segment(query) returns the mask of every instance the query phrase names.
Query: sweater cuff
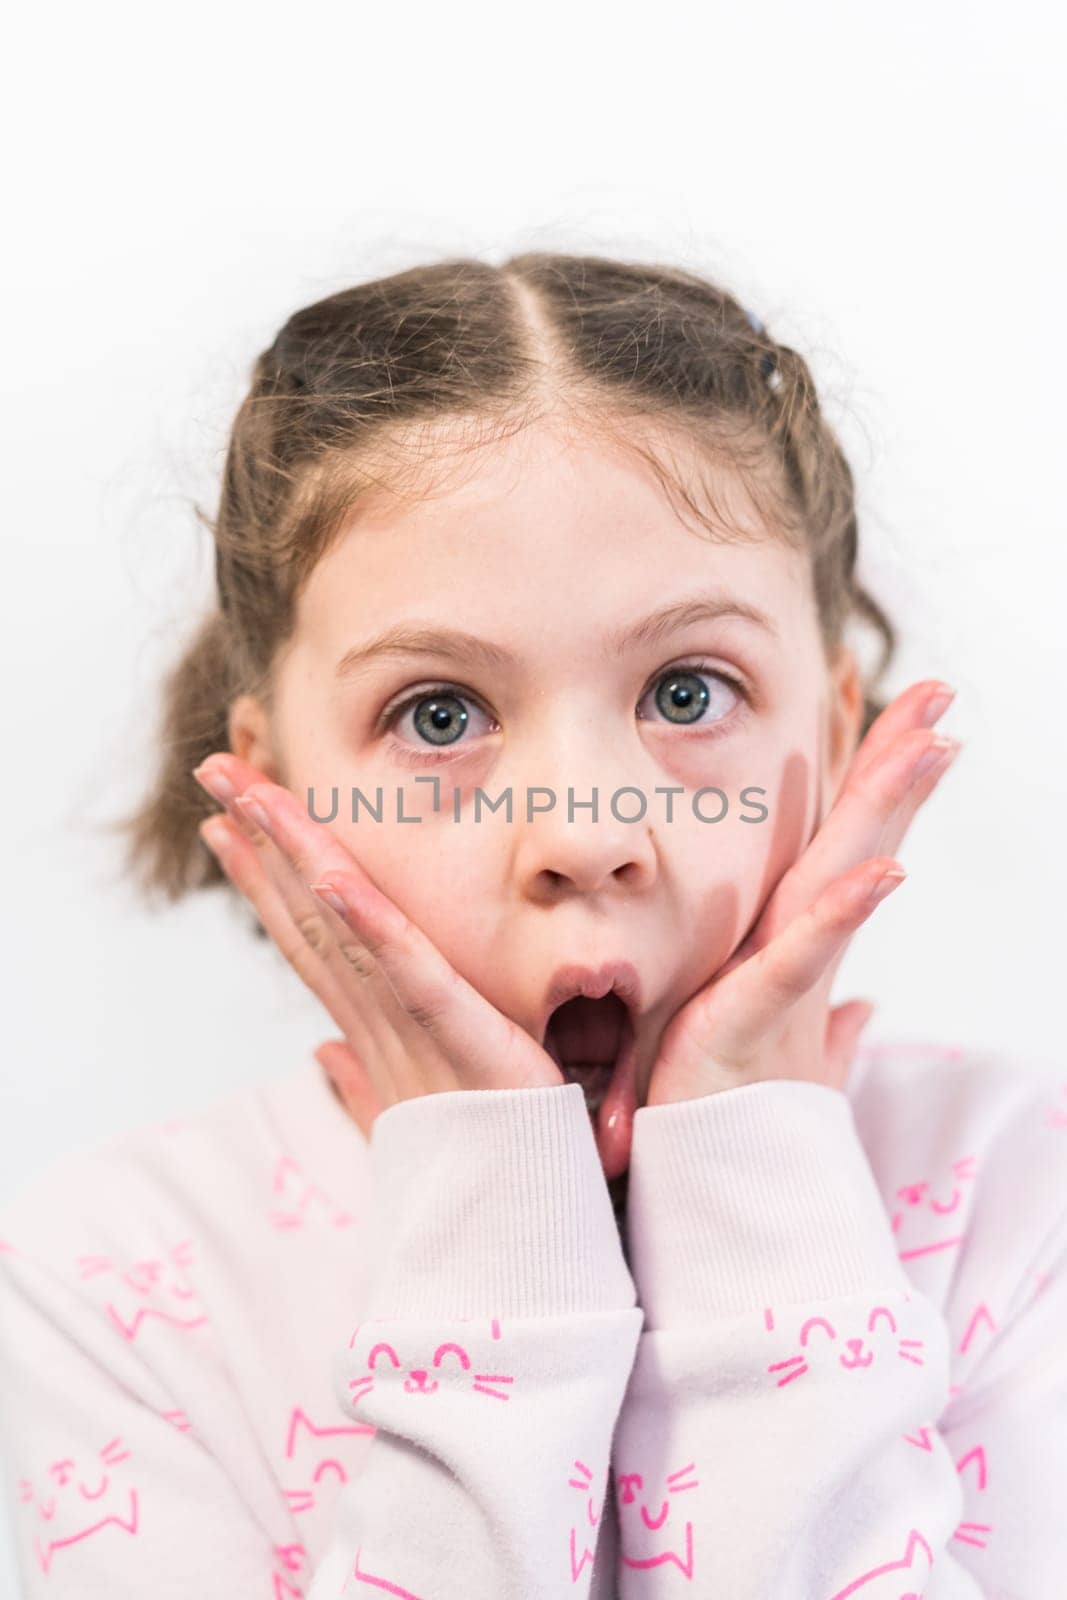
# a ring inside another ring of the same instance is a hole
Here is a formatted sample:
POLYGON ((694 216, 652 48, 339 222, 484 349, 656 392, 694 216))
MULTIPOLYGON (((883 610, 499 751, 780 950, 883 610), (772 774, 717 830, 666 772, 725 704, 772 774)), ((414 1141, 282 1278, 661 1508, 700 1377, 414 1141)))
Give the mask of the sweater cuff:
POLYGON ((630 1262, 648 1329, 712 1320, 788 1302, 816 1301, 886 1286, 908 1287, 888 1218, 843 1090, 797 1080, 773 1080, 735 1087, 693 1100, 639 1109, 635 1115, 630 1168, 627 1231, 630 1262))
POLYGON ((637 1295, 624 1255, 581 1086, 568 1084, 519 1089, 469 1090, 434 1093, 395 1103, 377 1116, 371 1128, 374 1269, 366 1319, 551 1315, 633 1308, 637 1295))

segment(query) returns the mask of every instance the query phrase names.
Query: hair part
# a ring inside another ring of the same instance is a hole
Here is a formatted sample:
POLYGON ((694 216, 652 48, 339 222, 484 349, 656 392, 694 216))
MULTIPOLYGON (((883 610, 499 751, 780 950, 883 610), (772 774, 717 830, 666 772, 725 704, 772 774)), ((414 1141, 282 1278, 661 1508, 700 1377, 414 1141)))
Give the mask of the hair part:
POLYGON ((548 252, 527 252, 496 266, 465 258, 438 261, 346 289, 296 311, 254 363, 250 387, 231 426, 216 517, 195 510, 214 538, 217 608, 199 623, 163 685, 161 757, 150 791, 134 812, 115 823, 125 842, 125 863, 143 892, 172 900, 228 879, 197 831, 216 807, 191 774, 211 752, 229 748, 229 710, 237 695, 256 694, 269 709, 274 668, 294 628, 296 601, 310 573, 356 509, 380 492, 420 499, 444 473, 475 467, 477 451, 547 418, 602 433, 644 460, 681 516, 693 518, 713 541, 753 538, 753 522, 737 520, 719 492, 725 465, 767 534, 808 553, 821 638, 828 661, 842 645, 845 624, 854 616, 880 636, 882 657, 865 687, 862 735, 885 706, 877 688, 896 650, 896 632, 882 608, 857 580, 858 525, 852 471, 821 409, 809 367, 798 353, 755 326, 737 298, 701 276, 675 267, 548 252), (692 448, 683 465, 675 447, 682 437, 692 448), (693 459, 711 469, 693 479, 693 459))

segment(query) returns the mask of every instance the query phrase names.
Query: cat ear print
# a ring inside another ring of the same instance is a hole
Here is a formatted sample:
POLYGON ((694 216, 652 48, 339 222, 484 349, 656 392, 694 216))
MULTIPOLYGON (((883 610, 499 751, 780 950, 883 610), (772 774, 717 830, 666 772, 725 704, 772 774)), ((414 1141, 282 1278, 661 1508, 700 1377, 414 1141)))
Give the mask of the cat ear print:
POLYGON ((827 1080, 831 1086, 843 1089, 862 1034, 876 1008, 873 1002, 857 999, 833 1008, 828 1018, 824 1046, 824 1056, 828 1075, 827 1080))

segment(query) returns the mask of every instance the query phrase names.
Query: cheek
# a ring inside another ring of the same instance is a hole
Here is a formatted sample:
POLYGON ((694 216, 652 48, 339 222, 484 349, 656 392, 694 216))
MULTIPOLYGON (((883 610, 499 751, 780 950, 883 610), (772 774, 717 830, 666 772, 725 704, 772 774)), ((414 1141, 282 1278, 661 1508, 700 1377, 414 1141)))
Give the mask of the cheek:
MULTIPOLYGON (((665 847, 671 851, 674 880, 685 885, 688 906, 684 925, 693 932, 683 956, 692 982, 699 986, 728 960, 755 924, 778 882, 803 852, 813 831, 818 801, 815 766, 804 751, 797 749, 778 759, 776 769, 751 780, 766 793, 750 795, 746 804, 737 805, 738 791, 721 785, 731 799, 731 811, 721 823, 700 825, 684 812, 682 825, 662 830, 665 847), (763 807, 768 814, 760 820, 742 821, 741 817, 758 817, 763 807)), ((703 806, 705 815, 716 815, 720 804, 712 795, 703 806)))
POLYGON ((492 923, 486 912, 500 895, 494 897, 490 855, 483 845, 483 831, 429 817, 421 822, 396 823, 394 811, 385 806, 381 824, 363 817, 358 824, 337 822, 332 829, 380 889, 418 927, 457 970, 464 970, 472 952, 480 948, 481 941, 492 936, 492 923))
MULTIPOLYGON (((681 955, 684 971, 692 988, 699 987, 726 962, 743 938, 754 917, 766 871, 766 854, 770 840, 768 821, 750 824, 739 823, 732 815, 720 824, 703 826, 694 836, 687 827, 684 847, 679 833, 674 845, 684 852, 674 859, 672 877, 684 890, 686 906, 682 923, 687 933, 681 955)), ((745 814, 754 814, 749 806, 745 814)))
POLYGON ((804 851, 817 830, 824 804, 824 798, 820 760, 809 750, 795 745, 781 762, 776 787, 776 796, 768 797, 772 812, 767 825, 771 827, 771 844, 768 854, 768 864, 776 880, 804 851))
POLYGON ((691 796, 680 797, 673 826, 663 829, 664 842, 675 854, 675 868, 695 871, 706 882, 710 874, 720 882, 727 879, 739 886, 748 884, 755 873, 774 881, 801 854, 813 832, 819 802, 817 765, 808 751, 796 746, 776 749, 760 759, 726 763, 714 778, 703 780, 722 792, 707 791, 694 808, 691 796))
POLYGON ((780 721, 774 735, 758 750, 746 752, 744 761, 729 773, 734 787, 727 792, 738 795, 740 816, 754 817, 764 808, 767 814, 758 821, 739 822, 731 839, 732 854, 752 869, 755 862, 761 865, 763 882, 756 895, 761 904, 790 865, 799 858, 813 836, 823 806, 820 720, 812 708, 805 706, 780 721))

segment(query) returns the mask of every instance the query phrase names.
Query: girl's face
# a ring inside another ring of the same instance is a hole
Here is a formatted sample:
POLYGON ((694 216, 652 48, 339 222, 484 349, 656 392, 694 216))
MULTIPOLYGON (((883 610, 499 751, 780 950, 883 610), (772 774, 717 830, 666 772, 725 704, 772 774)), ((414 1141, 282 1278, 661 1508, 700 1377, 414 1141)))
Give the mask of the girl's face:
POLYGON ((330 826, 375 881, 487 999, 541 1042, 549 980, 562 965, 628 959, 639 972, 637 1104, 644 1104, 658 1039, 673 1015, 728 959, 833 802, 855 744, 863 697, 853 654, 843 650, 831 673, 821 646, 807 557, 770 538, 747 512, 753 541, 717 543, 682 522, 647 466, 591 434, 566 438, 544 424, 482 451, 418 505, 381 497, 362 510, 317 564, 300 596, 294 633, 277 665, 273 715, 243 696, 231 714, 232 749, 328 817, 336 788, 339 812, 330 826), (351 804, 356 788, 382 816, 351 804))

